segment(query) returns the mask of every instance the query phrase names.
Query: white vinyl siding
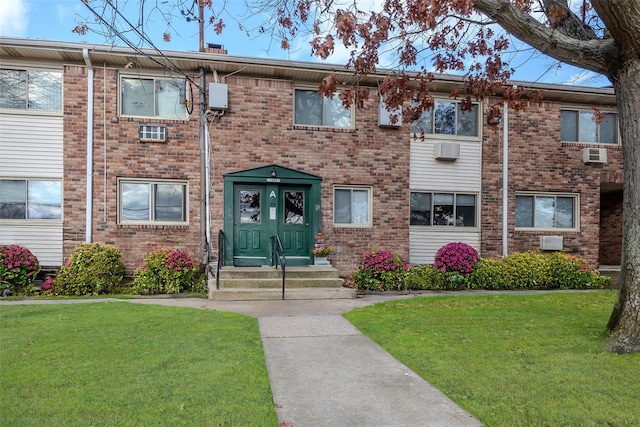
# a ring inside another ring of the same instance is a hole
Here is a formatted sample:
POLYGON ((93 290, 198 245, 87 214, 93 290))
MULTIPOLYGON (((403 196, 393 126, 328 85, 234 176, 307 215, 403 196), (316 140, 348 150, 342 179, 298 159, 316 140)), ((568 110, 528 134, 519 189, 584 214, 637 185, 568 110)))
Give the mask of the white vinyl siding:
POLYGON ((413 265, 422 264, 433 264, 435 255, 440 248, 445 245, 452 242, 462 242, 474 247, 479 253, 480 249, 480 233, 476 232, 456 231, 456 232, 437 230, 429 230, 424 227, 412 227, 409 234, 410 238, 410 258, 409 262, 413 265))
MULTIPOLYGON (((435 137, 427 139, 412 138, 410 153, 410 192, 452 193, 475 194, 477 210, 476 227, 447 227, 433 226, 429 227, 421 226, 410 226, 410 263, 415 264, 432 264, 436 253, 445 244, 453 242, 464 242, 479 250, 480 246, 480 225, 482 220, 481 201, 481 162, 482 158, 481 141, 457 140, 448 139, 448 142, 460 143, 460 158, 454 161, 440 161, 435 159, 435 144, 440 141, 435 137)), ((406 210, 409 216, 409 205, 406 210)))
MULTIPOLYGON (((23 114, 0 114, 0 178, 4 179, 63 180, 63 116, 38 116, 23 114)), ((0 243, 5 244, 18 244, 31 250, 38 258, 41 265, 55 267, 63 264, 63 220, 49 220, 0 220, 0 243)))
POLYGON ((63 117, 23 115, 0 115, 0 177, 5 178, 17 177, 22 178, 46 178, 63 179, 63 117))
POLYGON ((63 263, 63 253, 62 249, 63 235, 62 221, 56 221, 42 220, 37 222, 33 221, 28 223, 24 222, 16 224, 9 224, 0 220, 0 240, 2 244, 7 245, 16 244, 28 248, 38 259, 41 266, 46 267, 60 267, 63 263))

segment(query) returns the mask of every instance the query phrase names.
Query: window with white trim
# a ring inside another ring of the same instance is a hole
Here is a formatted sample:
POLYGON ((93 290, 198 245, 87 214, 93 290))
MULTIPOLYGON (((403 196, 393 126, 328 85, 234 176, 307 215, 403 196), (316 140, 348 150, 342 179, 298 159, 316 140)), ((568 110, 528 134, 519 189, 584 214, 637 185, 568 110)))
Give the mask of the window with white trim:
POLYGON ((145 78, 121 76, 120 85, 121 94, 120 105, 120 114, 124 116, 145 117, 151 117, 167 119, 185 120, 189 117, 185 106, 186 92, 186 80, 162 78, 145 78))
POLYGON ((341 226, 370 227, 372 223, 371 219, 372 215, 371 196, 371 188, 367 187, 334 187, 334 225, 341 226))
POLYGON ((410 225, 415 226, 443 226, 466 227, 476 227, 477 207, 477 199, 476 194, 433 192, 411 192, 410 197, 410 225))
POLYGON ((573 110, 563 109, 561 112, 561 140, 568 142, 579 142, 609 144, 617 144, 618 140, 617 123, 617 114, 609 112, 602 113, 602 117, 600 123, 595 120, 593 111, 581 110, 573 110))
POLYGON ((321 126, 341 128, 353 128, 353 119, 352 108, 345 108, 337 93, 331 98, 324 97, 317 90, 303 89, 296 89, 294 97, 294 124, 299 125, 321 126))
POLYGON ((58 180, 42 180, 2 179, 0 182, 0 219, 39 220, 58 220, 62 218, 62 183, 58 180))
POLYGON ((419 119, 415 121, 411 124, 411 132, 417 134, 451 135, 469 137, 479 137, 479 115, 480 111, 479 104, 473 103, 470 111, 462 111, 461 104, 459 101, 451 100, 434 100, 434 108, 423 111, 419 119))
POLYGON ((574 230, 577 229, 578 219, 578 196, 574 194, 517 194, 515 208, 515 228, 566 229, 574 230))
POLYGON ((0 70, 0 108, 26 110, 51 111, 62 111, 62 71, 55 70, 13 69, 6 69, 4 68, 0 70))
POLYGON ((188 192, 187 183, 182 181, 151 181, 120 179, 118 183, 119 207, 119 223, 123 224, 130 223, 164 223, 187 224, 187 196, 188 192))

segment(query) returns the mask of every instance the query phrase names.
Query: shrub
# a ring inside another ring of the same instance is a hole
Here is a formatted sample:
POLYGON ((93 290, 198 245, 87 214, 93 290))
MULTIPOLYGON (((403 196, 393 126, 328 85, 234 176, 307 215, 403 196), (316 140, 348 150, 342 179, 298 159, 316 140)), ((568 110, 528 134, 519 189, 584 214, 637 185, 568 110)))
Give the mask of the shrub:
POLYGON ((475 265, 468 277, 468 282, 472 289, 494 290, 505 289, 511 289, 512 277, 512 268, 502 260, 498 260, 486 258, 481 258, 475 265))
POLYGON ((445 288, 444 281, 444 276, 441 272, 430 265, 420 265, 416 266, 413 266, 408 272, 405 278, 405 289, 412 290, 442 290, 445 288))
POLYGON ((165 293, 170 294, 188 291, 198 291, 201 287, 198 283, 200 278, 197 265, 191 260, 186 252, 174 249, 163 248, 154 251, 148 254, 144 259, 142 267, 135 270, 134 274, 133 291, 140 294, 161 294, 165 293))
POLYGON ((503 259, 511 279, 511 284, 509 289, 553 289, 553 280, 548 255, 540 252, 513 253, 503 259))
POLYGON ((59 270, 55 280, 51 283, 54 293, 64 295, 90 295, 114 292, 123 279, 125 272, 125 267, 121 260, 121 252, 111 245, 96 243, 85 243, 77 246, 68 263, 59 270))
POLYGON ((556 252, 548 256, 549 261, 553 279, 553 287, 565 289, 599 289, 612 286, 613 282, 611 278, 601 275, 596 271, 588 268, 581 257, 561 252, 556 252))
POLYGON ((27 290, 31 288, 37 275, 40 270, 39 262, 36 256, 28 249, 18 245, 1 245, 0 250, 0 293, 6 289, 13 292, 18 288, 27 290))
POLYGON ((400 257, 388 251, 380 250, 374 250, 364 254, 360 269, 353 274, 353 279, 358 290, 381 290, 402 289, 404 285, 404 280, 409 269, 409 264, 400 257))
POLYGON ((434 267, 443 273, 448 272, 456 272, 465 275, 471 273, 474 264, 479 260, 479 256, 476 250, 469 245, 461 242, 453 242, 441 247, 436 254, 434 262, 434 267))

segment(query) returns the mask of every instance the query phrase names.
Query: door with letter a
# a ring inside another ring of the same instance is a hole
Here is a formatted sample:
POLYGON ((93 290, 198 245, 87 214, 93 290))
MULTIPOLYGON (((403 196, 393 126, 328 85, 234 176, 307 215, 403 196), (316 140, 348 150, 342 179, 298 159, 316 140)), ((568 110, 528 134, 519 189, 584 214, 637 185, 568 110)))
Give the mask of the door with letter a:
POLYGON ((306 265, 310 263, 310 245, 311 239, 309 195, 309 187, 271 184, 243 184, 234 184, 234 202, 233 263, 237 266, 253 266, 270 265, 272 257, 271 237, 278 235, 281 241, 287 258, 287 264, 298 265, 306 265))

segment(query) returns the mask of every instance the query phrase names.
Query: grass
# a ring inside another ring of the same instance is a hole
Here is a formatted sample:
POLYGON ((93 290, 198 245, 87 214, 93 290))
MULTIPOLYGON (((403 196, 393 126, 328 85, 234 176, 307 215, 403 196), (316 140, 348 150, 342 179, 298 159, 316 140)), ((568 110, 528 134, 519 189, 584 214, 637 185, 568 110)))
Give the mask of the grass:
POLYGON ((80 426, 169 426, 192 425, 223 426, 278 426, 256 319, 241 315, 193 309, 133 304, 122 302, 84 304, 4 306, 0 308, 0 389, 2 393, 0 416, 3 425, 20 426, 49 425, 80 426))
POLYGON ((617 292, 603 291, 591 293, 560 293, 536 295, 429 297, 395 301, 355 310, 344 315, 355 326, 430 383, 442 391, 487 426, 625 426, 640 425, 640 406, 637 402, 640 391, 640 355, 619 355, 606 352, 603 343, 606 323, 617 297, 617 292))

